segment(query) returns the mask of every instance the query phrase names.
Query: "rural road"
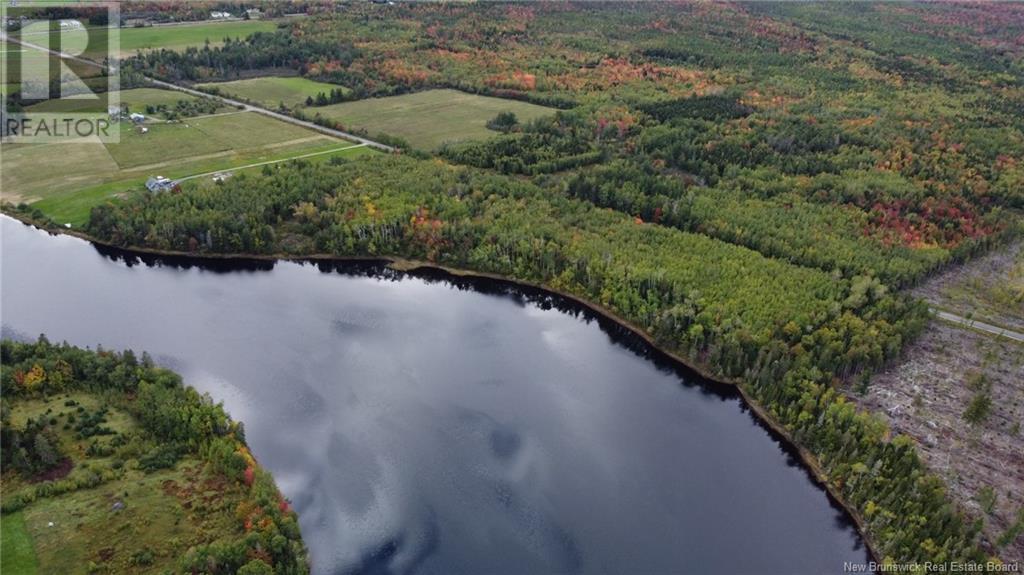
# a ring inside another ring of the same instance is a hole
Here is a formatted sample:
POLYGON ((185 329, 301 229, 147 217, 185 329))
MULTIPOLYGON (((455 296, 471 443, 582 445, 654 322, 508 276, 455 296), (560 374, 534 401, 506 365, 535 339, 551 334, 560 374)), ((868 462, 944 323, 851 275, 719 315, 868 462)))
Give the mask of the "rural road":
POLYGON ((272 160, 249 164, 226 169, 201 173, 183 177, 173 181, 178 183, 202 177, 214 175, 219 173, 234 172, 240 170, 286 162, 301 159, 335 153, 341 151, 358 148, 365 147, 367 144, 355 144, 350 146, 309 153, 297 156, 282 159, 272 160))
MULTIPOLYGON (((373 148, 387 152, 396 152, 396 148, 359 136, 319 125, 310 121, 300 120, 291 116, 250 104, 217 95, 210 94, 182 86, 146 77, 147 81, 156 86, 178 91, 200 97, 212 98, 237 108, 257 113, 335 137, 357 142, 373 148)), ((0 32, 0 41, 9 41, 30 48, 43 51, 58 57, 105 69, 105 65, 95 61, 54 50, 35 44, 18 39, 11 38, 4 32, 0 32)))
POLYGON ((264 115, 329 135, 357 142, 364 145, 388 152, 395 152, 396 148, 359 136, 319 125, 313 122, 298 119, 288 115, 250 104, 218 95, 211 94, 197 90, 147 77, 149 83, 164 88, 178 91, 195 96, 215 99, 234 107, 264 115))
POLYGON ((996 326, 976 320, 970 319, 934 308, 930 310, 940 319, 975 329, 998 336, 1004 337, 1019 342, 1024 343, 1024 334, 996 326))

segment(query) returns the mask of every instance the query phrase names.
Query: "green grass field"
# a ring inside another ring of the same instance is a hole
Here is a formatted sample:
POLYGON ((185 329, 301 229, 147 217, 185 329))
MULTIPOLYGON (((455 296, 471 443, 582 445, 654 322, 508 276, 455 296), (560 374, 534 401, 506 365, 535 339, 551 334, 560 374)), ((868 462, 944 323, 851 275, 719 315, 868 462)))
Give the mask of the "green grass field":
POLYGON ((191 46, 202 46, 208 38, 212 46, 220 45, 225 37, 242 38, 256 32, 267 32, 275 30, 278 25, 273 21, 257 20, 253 21, 207 22, 140 28, 125 28, 120 30, 120 53, 134 53, 140 50, 165 48, 173 50, 182 50, 191 46))
POLYGON ((26 526, 23 513, 18 512, 0 516, 0 571, 5 575, 35 575, 39 570, 37 558, 31 537, 26 526))
MULTIPOLYGON (((268 32, 277 29, 277 22, 272 20, 251 20, 222 22, 212 21, 133 28, 118 28, 117 47, 120 56, 125 57, 132 55, 142 50, 166 48, 172 50, 183 50, 191 46, 202 47, 208 39, 211 46, 222 45, 224 37, 243 38, 255 32, 268 32)), ((62 49, 67 52, 80 53, 87 58, 100 59, 104 57, 102 50, 107 50, 107 43, 101 36, 108 31, 102 28, 76 29, 61 32, 62 49), (93 36, 93 42, 89 43, 87 34, 93 36)), ((18 37, 26 41, 41 45, 47 45, 46 29, 40 27, 38 30, 31 28, 22 29, 18 37)))
MULTIPOLYGON (((191 46, 202 47, 208 39, 211 46, 222 45, 224 37, 243 38, 255 32, 266 32, 276 30, 277 22, 269 20, 219 22, 211 21, 169 25, 162 25, 136 28, 132 27, 119 29, 117 41, 119 55, 126 58, 142 50, 157 49, 183 50, 191 46)), ((73 44, 80 39, 84 39, 86 34, 103 34, 105 30, 92 28, 87 33, 85 29, 62 33, 62 42, 73 44)), ((85 51, 84 56, 95 59, 104 56, 90 49, 85 51)), ((32 37, 27 36, 23 39, 36 43, 32 37)), ((97 45, 105 48, 106 44, 101 40, 97 45)))
POLYGON ((309 113, 318 112, 324 116, 341 122, 347 128, 365 128, 372 134, 382 133, 403 138, 416 148, 433 149, 444 143, 488 138, 497 134, 486 128, 486 123, 500 112, 510 111, 516 114, 520 121, 527 121, 553 113, 554 109, 518 101, 474 95, 447 89, 441 89, 398 96, 349 102, 311 109, 309 113))
MULTIPOLYGON (((179 123, 151 123, 147 134, 142 134, 126 123, 120 123, 121 141, 115 144, 5 144, 0 162, 1 199, 12 203, 27 202, 35 206, 59 223, 84 224, 92 207, 108 199, 140 190, 148 177, 158 175, 174 179, 207 172, 228 170, 260 162, 282 160, 302 155, 345 148, 351 143, 251 112, 236 112, 185 120, 179 123), (60 170, 50 169, 57 157, 60 163, 60 170)), ((374 152, 364 147, 336 152, 347 157, 374 152)))
MULTIPOLYGON (((152 88, 137 88, 128 90, 123 90, 118 93, 118 98, 121 105, 127 105, 131 112, 147 113, 145 109, 147 105, 153 106, 164 105, 171 107, 181 100, 192 101, 198 99, 194 96, 177 91, 152 88)), ((26 108, 31 112, 69 112, 88 111, 95 108, 92 100, 81 98, 67 98, 44 101, 26 108)), ((231 107, 225 105, 220 108, 219 112, 232 111, 231 107)))
POLYGON ((259 103, 268 108, 277 108, 281 102, 290 107, 303 105, 308 97, 316 97, 318 93, 328 94, 332 89, 341 89, 347 93, 348 89, 338 85, 313 81, 302 77, 262 77, 226 82, 202 84, 203 88, 218 88, 223 94, 240 98, 259 103))
MULTIPOLYGON (((72 60, 62 60, 39 50, 28 48, 9 42, 4 42, 0 47, 0 58, 2 62, 3 76, 0 80, 4 82, 3 93, 21 91, 27 96, 31 96, 22 84, 34 84, 39 87, 45 87, 50 70, 60 70, 62 81, 62 90, 67 94, 79 93, 88 90, 91 84, 106 85, 106 79, 101 76, 101 72, 97 67, 72 60)), ((36 41, 35 37, 30 35, 26 39, 36 41)))

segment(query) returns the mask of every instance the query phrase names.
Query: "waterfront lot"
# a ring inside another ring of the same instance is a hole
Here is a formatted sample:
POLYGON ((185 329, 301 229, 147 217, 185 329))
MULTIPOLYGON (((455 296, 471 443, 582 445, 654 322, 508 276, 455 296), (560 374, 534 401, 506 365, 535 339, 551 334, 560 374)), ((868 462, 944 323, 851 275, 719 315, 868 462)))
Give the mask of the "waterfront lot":
POLYGON ((5 144, 0 173, 4 202, 29 202, 60 223, 84 224, 92 207, 101 202, 140 189, 150 176, 159 175, 174 179, 210 172, 235 169, 253 164, 327 152, 323 157, 338 155, 352 157, 373 152, 367 148, 348 148, 351 143, 251 112, 233 112, 170 123, 156 122, 148 125, 146 134, 127 122, 120 123, 121 141, 115 144, 103 144, 97 141, 83 144, 5 144), (61 169, 53 169, 57 158, 61 169))

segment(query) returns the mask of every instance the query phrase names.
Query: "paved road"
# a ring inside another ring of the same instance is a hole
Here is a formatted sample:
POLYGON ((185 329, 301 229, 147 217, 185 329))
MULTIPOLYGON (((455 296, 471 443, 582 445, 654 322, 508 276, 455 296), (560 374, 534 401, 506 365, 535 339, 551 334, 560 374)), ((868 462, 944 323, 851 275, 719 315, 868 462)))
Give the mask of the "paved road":
MULTIPOLYGON (((213 98, 232 106, 271 117, 286 122, 335 137, 357 142, 364 145, 387 152, 395 152, 396 148, 359 136, 319 125, 309 121, 302 120, 264 108, 225 97, 210 94, 189 88, 147 77, 147 81, 157 86, 186 93, 195 96, 213 98)), ((88 59, 53 50, 46 47, 10 37, 5 32, 0 32, 0 41, 7 40, 27 47, 46 52, 64 59, 68 59, 104 69, 105 65, 88 59)))
POLYGON ((1004 337, 1019 342, 1024 343, 1024 334, 976 320, 968 319, 958 315, 932 308, 932 312, 940 319, 989 333, 995 335, 1004 337))

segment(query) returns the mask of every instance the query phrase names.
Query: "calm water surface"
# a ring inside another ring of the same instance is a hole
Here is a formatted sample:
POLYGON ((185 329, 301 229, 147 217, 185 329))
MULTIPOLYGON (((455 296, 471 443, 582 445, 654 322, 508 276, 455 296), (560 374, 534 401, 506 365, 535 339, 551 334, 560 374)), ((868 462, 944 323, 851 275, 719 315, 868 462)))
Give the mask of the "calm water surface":
POLYGON ((0 309, 4 336, 33 338, 39 334, 83 346, 147 350, 161 363, 180 372, 190 384, 224 402, 233 417, 245 422, 249 444, 296 507, 316 573, 617 573, 640 574, 701 573, 841 573, 844 561, 867 561, 866 551, 848 520, 730 391, 664 365, 632 337, 563 303, 491 283, 453 283, 439 279, 299 263, 199 266, 187 260, 136 260, 70 237, 54 237, 3 217, 0 309))

